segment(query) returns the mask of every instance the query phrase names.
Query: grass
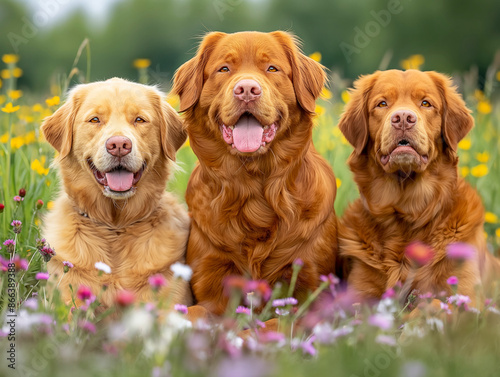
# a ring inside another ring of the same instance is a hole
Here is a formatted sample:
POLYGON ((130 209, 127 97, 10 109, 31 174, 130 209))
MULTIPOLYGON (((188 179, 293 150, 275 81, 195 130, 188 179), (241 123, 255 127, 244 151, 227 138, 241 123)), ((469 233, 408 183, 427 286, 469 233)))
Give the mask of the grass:
MULTIPOLYGON (((229 376, 441 376, 498 375, 500 343, 498 296, 480 311, 471 310, 466 304, 449 303, 449 309, 436 310, 425 297, 421 300, 419 317, 411 318, 391 293, 381 304, 373 306, 354 304, 338 288, 333 279, 321 286, 326 301, 307 307, 290 304, 281 308, 280 325, 284 333, 258 337, 244 342, 236 334, 242 327, 259 328, 257 319, 262 320, 276 309, 272 305, 278 289, 270 299, 266 313, 236 314, 234 305, 219 326, 210 327, 205 324, 191 326, 180 312, 165 314, 160 305, 123 304, 121 319, 99 321, 93 315, 98 299, 75 311, 71 320, 65 318, 67 309, 57 295, 47 297, 45 281, 36 278, 37 272, 46 270, 46 263, 36 249, 44 214, 50 208, 59 188, 57 170, 49 166, 55 152, 40 136, 40 122, 60 105, 59 98, 71 80, 82 75, 73 67, 69 76, 60 80, 60 86, 54 89, 50 98, 42 98, 33 93, 22 93, 16 89, 16 80, 19 75, 17 57, 4 54, 0 100, 0 202, 4 207, 0 217, 0 253, 3 263, 0 272, 0 318, 6 318, 2 332, 0 375, 45 376, 229 376), (16 321, 14 336, 8 324, 10 294, 16 321), (292 333, 298 314, 303 313, 302 322, 308 331, 292 333), (3 243, 8 239, 16 240, 15 250, 11 254, 3 243), (11 223, 15 219, 23 223, 21 233, 15 233, 11 223), (27 192, 21 202, 14 201, 21 188, 27 192), (15 355, 15 370, 9 368, 11 353, 15 355), (8 262, 15 262, 14 272, 9 276, 8 262)), ((459 144, 460 172, 479 192, 486 208, 485 236, 492 252, 500 245, 499 155, 500 107, 498 67, 491 67, 483 91, 469 83, 478 81, 468 73, 455 76, 476 119, 476 128, 459 144)), ((316 148, 330 163, 338 179, 336 209, 338 216, 359 195, 345 162, 352 150, 335 125, 348 97, 345 81, 333 74, 333 91, 325 90, 318 104, 314 140, 316 148)), ((177 193, 181 201, 196 158, 186 144, 179 151, 177 157, 181 168, 169 184, 169 189, 177 193)), ((140 71, 140 81, 146 80, 145 71, 140 71)), ((237 298, 246 293, 237 290, 233 291, 237 298)), ((87 45, 80 47, 79 56, 87 45)))

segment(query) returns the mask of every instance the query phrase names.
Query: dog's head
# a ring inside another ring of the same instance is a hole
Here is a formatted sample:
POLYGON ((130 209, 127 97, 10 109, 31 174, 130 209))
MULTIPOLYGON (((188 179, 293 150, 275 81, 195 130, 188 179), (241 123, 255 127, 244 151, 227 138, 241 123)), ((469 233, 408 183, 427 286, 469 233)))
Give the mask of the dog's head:
POLYGON ((75 186, 88 189, 96 187, 107 197, 117 200, 131 198, 143 181, 151 180, 155 174, 163 174, 168 164, 168 159, 175 160, 175 153, 187 137, 177 113, 166 102, 163 95, 155 88, 115 78, 102 82, 79 85, 71 91, 65 104, 43 122, 42 129, 45 138, 58 152, 65 180, 71 180, 75 186))
POLYGON ((175 74, 173 92, 180 96, 180 111, 199 112, 207 120, 203 133, 215 138, 232 154, 249 156, 266 153, 274 141, 291 132, 292 125, 298 123, 303 115, 309 116, 314 113, 315 101, 323 87, 326 77, 322 66, 301 53, 295 38, 287 33, 278 31, 271 33, 245 32, 230 34, 216 32, 208 34, 203 40, 195 57, 180 67, 175 74))
POLYGON ((452 85, 451 80, 442 74, 431 72, 389 70, 364 76, 355 82, 355 88, 351 93, 352 98, 347 105, 339 124, 340 129, 354 148, 353 156, 368 155, 371 161, 389 174, 397 174, 403 177, 423 172, 443 155, 450 156, 453 161, 458 143, 473 127, 473 119, 463 100, 452 85))

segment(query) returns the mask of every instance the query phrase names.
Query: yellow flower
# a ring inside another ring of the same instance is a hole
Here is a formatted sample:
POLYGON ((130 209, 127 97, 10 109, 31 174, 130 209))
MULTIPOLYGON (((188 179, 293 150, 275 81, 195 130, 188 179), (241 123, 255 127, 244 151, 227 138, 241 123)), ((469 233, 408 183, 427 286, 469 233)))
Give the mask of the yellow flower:
POLYGON ((0 78, 0 89, 2 87, 3 83, 3 82, 0 78))
POLYGON ((312 59, 317 62, 321 62, 322 56, 323 55, 319 52, 315 52, 308 56, 312 59))
POLYGON ((500 80, 500 72, 499 70, 496 74, 496 78, 499 82, 500 80))
POLYGON ((478 102, 477 108, 478 112, 482 114, 487 114, 491 113, 492 109, 491 103, 487 100, 482 100, 478 102))
POLYGON ((497 228, 495 234, 496 232, 496 236, 500 238, 500 228, 497 228))
POLYGON ((320 116, 325 113, 325 108, 320 105, 316 105, 315 110, 316 115, 320 116))
POLYGON ((18 78, 22 76, 23 72, 24 71, 20 68, 17 67, 13 69, 12 72, 13 77, 18 78))
POLYGON ((338 126, 336 126, 332 128, 332 133, 334 137, 338 138, 342 136, 342 132, 340 130, 338 126))
POLYGON ((4 95, 0 95, 0 104, 3 104, 6 100, 6 96, 4 95))
POLYGON ((133 66, 137 69, 143 69, 147 68, 151 65, 151 61, 148 59, 135 59, 133 62, 133 66))
POLYGON ((471 140, 467 138, 466 139, 462 139, 458 144, 458 148, 462 149, 463 150, 469 150, 471 146, 471 140))
POLYGON ((172 107, 177 108, 180 102, 179 99, 180 98, 176 95, 170 95, 167 97, 167 101, 172 107))
POLYGON ((341 179, 337 178, 336 179, 336 184, 337 188, 340 188, 342 184, 342 183, 341 179))
POLYGON ((488 167, 484 164, 479 164, 471 169, 471 175, 477 178, 482 177, 488 174, 488 167))
POLYGON ((19 56, 14 54, 4 54, 2 57, 2 61, 6 64, 14 64, 18 62, 19 60, 19 56))
POLYGON ((345 104, 347 104, 348 103, 350 99, 350 95, 348 91, 347 90, 343 90, 345 91, 342 91, 341 96, 342 99, 345 104))
POLYGON ((11 99, 16 100, 22 97, 23 93, 21 90, 10 90, 8 93, 8 95, 11 99))
POLYGON ((30 144, 36 141, 36 136, 35 131, 31 131, 24 135, 24 141, 26 145, 30 144))
POLYGON ((497 215, 491 212, 486 212, 485 215, 485 222, 487 223, 491 223, 493 224, 498 222, 498 218, 497 215))
POLYGON ((489 152, 485 151, 485 152, 476 154, 476 158, 479 162, 484 163, 488 162, 490 157, 489 152))
POLYGON ((19 110, 20 106, 19 105, 15 106, 14 107, 10 101, 6 106, 2 108, 2 111, 6 113, 13 113, 19 110))
POLYGON ((479 90, 481 89, 476 89, 474 92, 474 97, 479 101, 485 100, 484 99, 485 97, 483 91, 479 90))
POLYGON ((413 69, 420 69, 420 67, 424 64, 425 60, 425 59, 422 55, 418 54, 411 56, 400 63, 402 67, 404 70, 413 69))
POLYGON ((35 112, 42 112, 44 110, 43 106, 39 103, 35 103, 37 104, 33 105, 32 110, 35 112))
POLYGON ((331 99, 332 98, 332 94, 330 90, 325 87, 323 87, 323 88, 320 95, 321 95, 321 97, 327 100, 331 99))
POLYGON ((190 142, 188 137, 183 145, 183 147, 190 147, 190 142))
POLYGON ((11 148, 14 149, 18 149, 25 145, 25 138, 22 136, 19 136, 11 138, 10 143, 11 141, 11 148))
POLYGON ((37 159, 33 160, 31 164, 31 169, 38 173, 40 175, 46 175, 49 173, 49 169, 44 167, 45 162, 47 157, 43 156, 41 158, 41 161, 37 159))
POLYGON ((45 103, 46 101, 47 106, 51 107, 54 106, 59 105, 60 101, 60 97, 58 96, 54 96, 54 97, 47 99, 46 99, 45 103))
POLYGON ((7 69, 3 69, 2 71, 1 69, 0 75, 2 79, 10 79, 11 77, 11 71, 7 69))
POLYGON ((0 138, 0 143, 6 144, 9 140, 9 135, 10 134, 7 133, 3 134, 0 138))
POLYGON ((53 201, 49 201, 47 204, 47 209, 50 210, 54 208, 54 203, 53 201))
POLYGON ((460 172, 461 176, 465 178, 465 177, 469 175, 470 171, 469 167, 465 166, 463 167, 461 167, 460 172))

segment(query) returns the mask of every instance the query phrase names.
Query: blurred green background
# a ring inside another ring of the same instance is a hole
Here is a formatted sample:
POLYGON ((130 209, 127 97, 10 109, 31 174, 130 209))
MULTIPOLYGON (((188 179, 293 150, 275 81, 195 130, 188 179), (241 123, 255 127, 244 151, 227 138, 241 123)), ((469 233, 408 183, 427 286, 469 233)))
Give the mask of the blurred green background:
MULTIPOLYGON (((91 50, 91 65, 90 80, 97 80, 118 76, 137 80, 137 72, 132 63, 137 58, 150 58, 149 77, 151 82, 162 84, 167 91, 174 70, 193 55, 200 36, 206 32, 215 30, 229 32, 248 30, 270 31, 279 29, 292 31, 303 40, 305 53, 321 52, 323 64, 343 77, 351 79, 379 68, 399 68, 401 60, 413 54, 422 54, 425 58, 424 70, 437 70, 451 74, 477 67, 480 87, 500 45, 500 2, 492 0, 465 1, 445 0, 321 0, 100 0, 0 0, 0 53, 16 53, 22 57, 20 64, 23 74, 19 81, 19 88, 45 92, 57 81, 57 73, 67 75, 81 41, 89 37, 91 50)), ((80 59, 79 68, 86 74, 86 59, 80 59)))

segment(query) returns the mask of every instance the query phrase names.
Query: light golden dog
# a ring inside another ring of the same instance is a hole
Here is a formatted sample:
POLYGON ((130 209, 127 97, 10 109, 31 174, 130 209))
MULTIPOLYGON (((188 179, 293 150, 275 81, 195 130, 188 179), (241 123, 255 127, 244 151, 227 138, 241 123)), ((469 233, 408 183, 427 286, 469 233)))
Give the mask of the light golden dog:
POLYGON ((349 164, 360 191, 360 198, 347 209, 341 220, 339 231, 339 246, 341 257, 346 259, 349 285, 365 297, 379 298, 388 289, 408 279, 411 262, 405 255, 405 249, 412 241, 419 241, 430 246, 434 252, 433 260, 416 270, 408 290, 417 289, 422 293, 452 292, 446 280, 451 276, 457 276, 459 280, 458 291, 476 301, 476 286, 483 284, 487 289, 499 268, 498 261, 487 251, 483 230, 484 211, 479 194, 457 174, 457 143, 473 128, 473 119, 450 79, 436 72, 404 71, 391 70, 360 77, 338 125, 347 139, 355 148, 349 160, 349 164), (467 243, 476 248, 476 256, 460 265, 447 257, 447 246, 458 242, 467 243))
POLYGON ((205 36, 195 57, 180 67, 175 76, 173 92, 180 95, 180 110, 185 112, 185 120, 192 148, 200 161, 189 181, 186 198, 192 217, 192 225, 187 252, 187 261, 193 269, 192 285, 199 312, 203 308, 219 316, 225 311, 228 298, 223 294, 223 280, 229 276, 237 275, 266 280, 271 284, 280 281, 290 282, 293 261, 300 257, 304 263, 293 295, 302 300, 320 284, 320 275, 334 272, 337 244, 337 222, 334 209, 336 189, 335 178, 330 166, 317 152, 312 143, 312 133, 315 102, 323 87, 326 76, 322 66, 302 53, 291 35, 280 31, 271 33, 245 32, 230 34, 215 32, 205 36))
MULTIPOLYGON (((186 138, 180 118, 166 102, 161 92, 154 88, 115 78, 106 81, 80 85, 73 89, 64 105, 44 121, 41 129, 47 140, 59 153, 56 159, 61 174, 63 189, 44 221, 43 235, 58 254, 48 263, 48 270, 54 283, 59 284, 64 302, 71 302, 70 284, 75 292, 80 285, 90 286, 94 294, 100 293, 102 285, 107 287, 99 299, 105 308, 113 305, 117 292, 121 290, 133 291, 139 301, 153 300, 153 294, 147 278, 160 272, 170 281, 173 273, 168 269, 174 262, 183 261, 189 230, 189 219, 184 209, 171 194, 165 191, 166 183, 175 160, 175 154, 186 138), (95 268, 95 262, 103 262, 111 267, 111 274, 101 273, 95 268), (70 261, 75 267, 63 275, 63 261, 70 261)), ((164 288, 159 294, 170 295, 173 303, 190 304, 190 294, 187 284, 177 283, 164 288)))

